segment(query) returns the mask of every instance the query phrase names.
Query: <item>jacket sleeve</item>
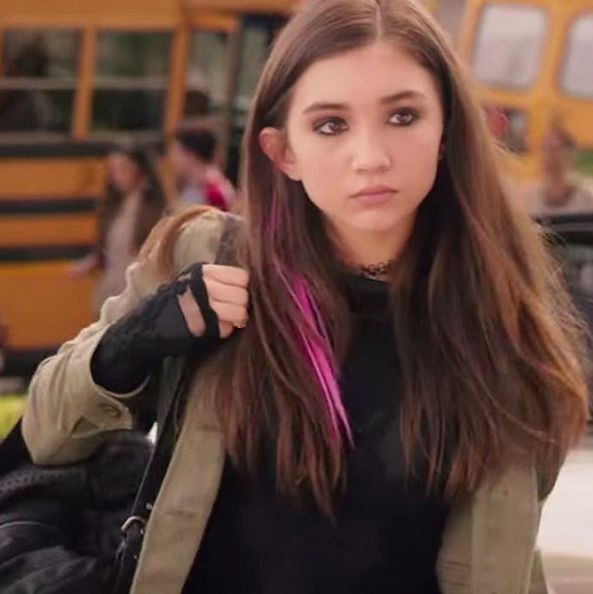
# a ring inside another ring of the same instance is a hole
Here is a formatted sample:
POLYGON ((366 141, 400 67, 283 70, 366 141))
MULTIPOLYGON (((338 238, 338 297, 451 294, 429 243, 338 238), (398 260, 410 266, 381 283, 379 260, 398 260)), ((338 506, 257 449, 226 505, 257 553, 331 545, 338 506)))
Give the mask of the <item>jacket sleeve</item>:
MULTIPOLYGON (((108 392, 94 382, 91 374, 90 363, 94 351, 109 325, 131 310, 144 298, 152 294, 163 281, 156 274, 154 265, 150 258, 144 262, 135 262, 127 269, 125 290, 119 296, 108 299, 101 310, 99 320, 81 331, 75 338, 65 343, 56 354, 41 363, 32 379, 22 425, 24 439, 34 462, 41 464, 64 464, 82 459, 90 455, 101 443, 105 431, 131 428, 132 417, 124 401, 147 390, 147 381, 133 393, 120 395, 108 392)), ((196 262, 214 262, 224 226, 224 215, 212 209, 185 224, 180 231, 174 250, 175 274, 196 262)))

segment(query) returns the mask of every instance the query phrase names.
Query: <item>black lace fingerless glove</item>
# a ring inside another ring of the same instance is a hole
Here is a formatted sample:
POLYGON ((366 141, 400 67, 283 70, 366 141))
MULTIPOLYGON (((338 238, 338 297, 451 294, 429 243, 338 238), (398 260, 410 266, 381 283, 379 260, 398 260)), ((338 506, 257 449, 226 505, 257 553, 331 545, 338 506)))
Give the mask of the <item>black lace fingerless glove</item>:
POLYGON ((95 383, 112 392, 122 394, 135 390, 149 376, 151 371, 164 357, 198 354, 200 350, 220 339, 217 314, 210 307, 206 287, 203 279, 202 264, 195 264, 177 278, 174 282, 160 287, 155 294, 145 299, 126 315, 111 325, 104 334, 93 355, 91 362, 91 372, 95 383), (189 330, 178 301, 178 296, 185 292, 189 287, 201 311, 205 325, 205 331, 202 337, 195 337, 189 330))

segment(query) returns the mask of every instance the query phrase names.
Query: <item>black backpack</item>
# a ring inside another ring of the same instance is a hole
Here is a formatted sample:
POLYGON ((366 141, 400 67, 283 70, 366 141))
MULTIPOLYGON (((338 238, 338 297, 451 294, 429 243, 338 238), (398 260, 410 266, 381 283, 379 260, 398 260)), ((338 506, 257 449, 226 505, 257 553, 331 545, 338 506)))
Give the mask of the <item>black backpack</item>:
POLYGON ((176 427, 183 408, 182 397, 193 366, 185 365, 181 378, 169 403, 155 447, 142 430, 113 431, 106 434, 105 443, 89 458, 72 464, 56 466, 42 466, 33 464, 23 439, 20 421, 0 445, 0 593, 9 594, 127 594, 130 589, 141 549, 145 527, 169 463, 176 439, 176 427))
POLYGON ((125 540, 120 530, 130 512, 153 449, 148 439, 140 432, 117 431, 110 434, 104 445, 89 459, 72 464, 53 467, 36 466, 31 462, 23 442, 20 422, 0 446, 0 457, 4 471, 0 479, 0 592, 6 594, 103 594, 113 591, 118 578, 125 540))

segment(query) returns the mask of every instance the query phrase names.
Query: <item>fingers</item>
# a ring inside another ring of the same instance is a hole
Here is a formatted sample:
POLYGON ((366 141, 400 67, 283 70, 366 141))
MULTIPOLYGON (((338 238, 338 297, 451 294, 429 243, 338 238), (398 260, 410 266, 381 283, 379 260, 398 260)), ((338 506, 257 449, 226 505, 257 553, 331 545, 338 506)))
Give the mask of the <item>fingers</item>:
POLYGON ((221 283, 221 282, 208 278, 204 277, 204 282, 206 286, 210 302, 217 301, 224 303, 234 304, 242 306, 246 308, 249 300, 249 295, 247 289, 239 286, 221 283))
POLYGON ((249 276, 245 270, 234 267, 211 265, 203 265, 203 277, 211 307, 218 315, 220 322, 232 323, 236 328, 244 326, 248 318, 249 294, 248 290, 249 276))
POLYGON ((223 284, 236 286, 243 288, 247 288, 249 283, 249 276, 248 272, 241 268, 229 266, 224 266, 209 264, 205 264, 202 269, 205 281, 207 279, 216 281, 223 284))
POLYGON ((194 336, 199 337, 203 335, 205 331, 205 323, 201 311, 189 289, 187 289, 184 293, 178 296, 179 304, 186 323, 189 330, 194 336))
POLYGON ((247 311, 245 307, 221 302, 216 301, 211 302, 211 306, 217 315, 220 323, 228 323, 235 327, 244 325, 247 319, 247 311))
MULTIPOLYGON (((199 337, 203 336, 205 329, 205 323, 201 311, 196 302, 190 290, 188 289, 178 297, 179 305, 189 330, 194 336, 199 337)), ((220 316, 229 314, 235 318, 236 312, 227 312, 225 306, 221 312, 217 311, 218 307, 212 307, 219 317, 219 331, 221 338, 226 338, 231 335, 235 328, 235 324, 231 322, 227 322, 221 321, 220 316)))
MULTIPOLYGON (((235 267, 212 265, 202 265, 202 276, 208 297, 208 303, 218 318, 220 335, 224 338, 228 337, 235 329, 244 327, 248 319, 249 295, 248 291, 249 275, 245 270, 235 267)), ((203 335, 205 331, 205 323, 201 310, 189 288, 179 298, 179 303, 189 329, 191 333, 198 337, 203 335)))

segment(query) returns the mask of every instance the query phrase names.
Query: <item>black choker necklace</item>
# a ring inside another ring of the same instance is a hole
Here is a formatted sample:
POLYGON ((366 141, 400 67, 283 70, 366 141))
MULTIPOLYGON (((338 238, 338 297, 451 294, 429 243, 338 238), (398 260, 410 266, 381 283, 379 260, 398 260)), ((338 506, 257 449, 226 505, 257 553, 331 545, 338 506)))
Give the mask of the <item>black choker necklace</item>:
POLYGON ((395 258, 387 261, 376 264, 362 265, 358 265, 354 268, 360 275, 375 279, 382 276, 386 275, 395 262, 395 258))

